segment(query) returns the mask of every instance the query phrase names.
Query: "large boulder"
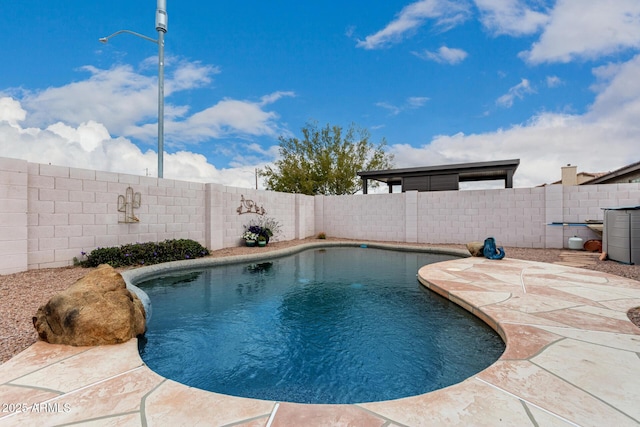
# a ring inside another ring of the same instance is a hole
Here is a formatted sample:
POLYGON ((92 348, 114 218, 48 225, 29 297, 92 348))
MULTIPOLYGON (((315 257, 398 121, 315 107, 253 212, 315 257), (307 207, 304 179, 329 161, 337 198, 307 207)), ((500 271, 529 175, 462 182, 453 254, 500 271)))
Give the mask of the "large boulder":
POLYGON ((472 256, 477 256, 479 257, 484 256, 483 251, 484 247, 484 243, 482 242, 473 241, 466 244, 466 246, 472 256))
POLYGON ((41 340, 51 343, 78 346, 90 346, 121 343, 144 333, 146 329, 144 306, 136 294, 126 289, 126 284, 120 273, 108 265, 100 265, 68 288, 51 298, 47 304, 39 308, 32 320, 41 340))

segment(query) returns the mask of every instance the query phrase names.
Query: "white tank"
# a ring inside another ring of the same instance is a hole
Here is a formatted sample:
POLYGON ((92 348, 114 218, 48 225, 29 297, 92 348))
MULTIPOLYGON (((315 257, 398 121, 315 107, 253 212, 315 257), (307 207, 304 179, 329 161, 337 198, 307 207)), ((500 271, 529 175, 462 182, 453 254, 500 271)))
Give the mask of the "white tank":
POLYGON ((575 236, 568 239, 568 245, 569 249, 579 250, 583 249, 583 239, 579 237, 575 236))

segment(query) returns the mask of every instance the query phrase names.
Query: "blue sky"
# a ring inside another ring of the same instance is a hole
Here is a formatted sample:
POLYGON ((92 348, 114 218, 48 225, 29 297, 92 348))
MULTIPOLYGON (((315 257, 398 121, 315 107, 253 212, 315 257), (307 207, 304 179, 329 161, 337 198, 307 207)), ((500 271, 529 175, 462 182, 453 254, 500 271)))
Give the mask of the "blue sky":
MULTIPOLYGON (((245 187, 254 186, 254 170, 278 159, 278 136, 295 136, 309 120, 347 127, 352 122, 371 131, 373 143, 385 138, 397 168, 518 158, 522 161, 513 181, 516 187, 528 187, 559 180, 561 166, 571 163, 586 172, 606 172, 640 160, 640 3, 636 0, 458 0, 314 2, 212 2, 167 0, 168 31, 165 37, 165 178, 205 181, 245 187)), ((146 175, 157 174, 157 45, 124 33, 103 44, 97 40, 124 28, 155 38, 155 0, 92 2, 25 0, 5 4, 0 19, 0 49, 4 57, 0 81, 0 155, 36 162, 146 175)))

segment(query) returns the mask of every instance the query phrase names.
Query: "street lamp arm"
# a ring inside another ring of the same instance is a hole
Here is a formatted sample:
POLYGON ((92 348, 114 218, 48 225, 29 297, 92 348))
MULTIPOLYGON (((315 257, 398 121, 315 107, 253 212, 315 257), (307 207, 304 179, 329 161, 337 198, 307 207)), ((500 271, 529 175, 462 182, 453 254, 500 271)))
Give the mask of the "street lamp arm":
POLYGON ((164 141, 164 36, 167 31, 167 22, 168 18, 166 10, 166 0, 157 0, 156 19, 156 30, 158 34, 157 40, 130 30, 120 30, 106 37, 99 38, 99 42, 106 44, 109 39, 123 33, 127 33, 152 42, 158 46, 158 178, 163 178, 163 163, 164 141))
POLYGON ((158 40, 149 37, 130 30, 120 30, 106 37, 99 38, 99 42, 107 44, 108 40, 120 34, 125 33, 131 34, 140 38, 147 40, 156 44, 158 44, 158 40))

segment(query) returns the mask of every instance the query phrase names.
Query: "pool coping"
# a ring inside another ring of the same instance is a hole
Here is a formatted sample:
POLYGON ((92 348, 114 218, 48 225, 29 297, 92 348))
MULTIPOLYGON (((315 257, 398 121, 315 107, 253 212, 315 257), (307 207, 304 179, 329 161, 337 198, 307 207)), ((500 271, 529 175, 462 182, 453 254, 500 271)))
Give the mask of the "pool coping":
MULTIPOLYGON (((422 284, 473 313, 499 332, 506 343, 506 350, 497 362, 476 375, 450 387, 421 395, 396 400, 348 405, 311 405, 246 399, 198 390, 161 377, 144 365, 137 351, 137 340, 113 346, 71 347, 38 342, 0 366, 0 394, 3 404, 13 404, 13 412, 0 412, 0 425, 57 424, 92 421, 98 424, 143 426, 180 424, 266 426, 311 425, 378 425, 382 426, 459 425, 636 425, 640 425, 640 381, 640 330, 625 317, 629 308, 640 305, 640 282, 613 275, 572 267, 506 258, 498 261, 475 257, 467 257, 424 266, 417 273, 422 284)), ((365 242, 321 242, 261 254, 180 262, 179 269, 195 267, 278 257, 317 247, 367 245, 373 248, 426 251, 468 256, 467 251, 365 242)), ((146 266, 147 271, 130 270, 123 273, 130 282, 175 266, 146 266)))

